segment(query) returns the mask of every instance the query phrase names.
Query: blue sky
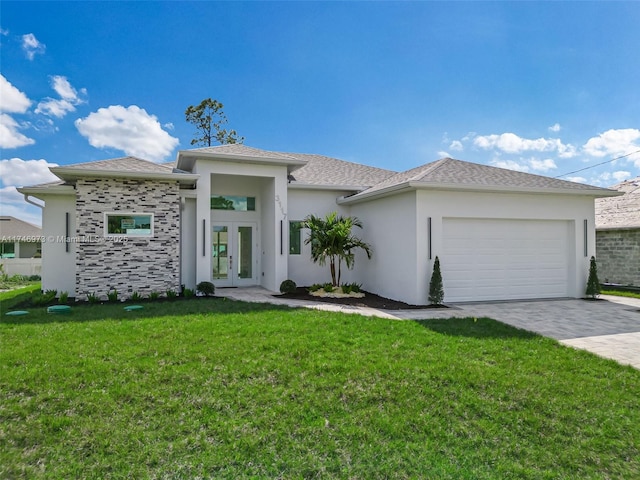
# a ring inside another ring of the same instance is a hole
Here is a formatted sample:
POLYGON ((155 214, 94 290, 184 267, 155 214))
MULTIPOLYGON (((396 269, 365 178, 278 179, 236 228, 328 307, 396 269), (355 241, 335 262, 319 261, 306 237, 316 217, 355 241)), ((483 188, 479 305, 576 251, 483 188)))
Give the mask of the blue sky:
MULTIPOLYGON (((210 96, 222 102, 231 127, 244 137, 246 145, 269 150, 320 154, 400 171, 446 156, 555 177, 640 150, 640 2, 627 2, 17 2, 1 2, 0 167, 2 213, 40 224, 40 210, 25 203, 14 187, 53 180, 47 167, 132 155, 158 162, 174 160, 178 150, 192 148, 193 128, 184 120, 184 109, 210 96)), ((640 152, 563 178, 604 186, 640 175, 640 152)))

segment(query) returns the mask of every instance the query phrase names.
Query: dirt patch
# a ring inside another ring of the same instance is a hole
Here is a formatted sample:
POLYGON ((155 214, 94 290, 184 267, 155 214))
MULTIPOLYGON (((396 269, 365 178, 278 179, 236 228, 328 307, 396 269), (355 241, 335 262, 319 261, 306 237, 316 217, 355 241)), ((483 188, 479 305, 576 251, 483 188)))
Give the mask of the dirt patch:
POLYGON ((443 308, 449 308, 442 305, 437 306, 431 305, 412 305, 402 302, 382 297, 373 293, 365 292, 364 298, 334 298, 318 297, 310 295, 306 287, 298 287, 295 292, 286 294, 274 295, 275 297, 299 300, 305 300, 317 302, 328 303, 361 307, 367 307, 376 309, 393 310, 418 309, 443 308))

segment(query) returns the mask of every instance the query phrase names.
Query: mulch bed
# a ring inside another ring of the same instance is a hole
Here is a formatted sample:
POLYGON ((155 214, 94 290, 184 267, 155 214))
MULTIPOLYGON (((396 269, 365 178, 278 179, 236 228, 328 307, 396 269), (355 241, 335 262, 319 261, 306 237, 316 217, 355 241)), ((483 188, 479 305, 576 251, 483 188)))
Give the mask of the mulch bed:
POLYGON ((363 291, 366 297, 360 298, 339 298, 319 297, 310 295, 306 287, 298 287, 294 293, 274 295, 275 297, 299 300, 306 300, 310 301, 372 308, 377 309, 395 310, 414 309, 449 308, 443 305, 411 305, 403 302, 385 298, 375 294, 363 291))

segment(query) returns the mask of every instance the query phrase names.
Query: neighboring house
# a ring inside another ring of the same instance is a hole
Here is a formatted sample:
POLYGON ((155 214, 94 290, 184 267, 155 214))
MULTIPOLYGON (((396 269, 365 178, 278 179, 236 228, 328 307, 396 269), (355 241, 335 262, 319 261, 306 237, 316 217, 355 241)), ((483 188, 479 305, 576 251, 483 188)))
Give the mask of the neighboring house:
POLYGON ((596 220, 596 248, 599 279, 605 283, 640 286, 640 177, 619 183, 609 188, 622 192, 623 196, 597 199, 595 204, 596 220))
POLYGON ((0 262, 3 266, 4 272, 9 275, 39 275, 41 272, 41 241, 42 231, 40 227, 21 220, 11 216, 0 216, 0 262))
POLYGON ((179 151, 175 165, 160 165, 130 157, 50 168, 60 182, 18 189, 27 197, 32 195, 44 201, 43 226, 45 236, 72 237, 69 241, 43 244, 43 288, 69 292, 81 299, 93 292, 103 296, 114 287, 125 297, 134 293, 194 288, 200 281, 212 281, 218 288, 260 285, 275 292, 287 277, 304 286, 329 281, 329 268, 313 264, 299 224, 308 214, 324 215, 332 211, 359 217, 365 227, 356 233, 374 248, 371 261, 358 252, 354 271, 343 272, 344 282, 360 282, 367 291, 414 304, 427 304, 429 280, 436 255, 440 257, 446 302, 506 299, 580 297, 584 293, 590 256, 595 254, 594 198, 618 195, 611 190, 446 158, 400 173, 316 155, 264 151, 238 144, 179 151))

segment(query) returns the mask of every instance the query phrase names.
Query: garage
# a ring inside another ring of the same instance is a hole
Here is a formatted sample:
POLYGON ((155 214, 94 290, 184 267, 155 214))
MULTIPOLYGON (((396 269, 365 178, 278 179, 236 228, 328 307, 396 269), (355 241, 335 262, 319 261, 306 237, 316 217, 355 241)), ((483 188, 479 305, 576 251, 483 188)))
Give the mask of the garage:
POLYGON ((505 219, 443 218, 443 252, 440 256, 446 302, 565 297, 569 296, 570 259, 574 258, 575 243, 570 240, 571 225, 569 221, 505 219))

